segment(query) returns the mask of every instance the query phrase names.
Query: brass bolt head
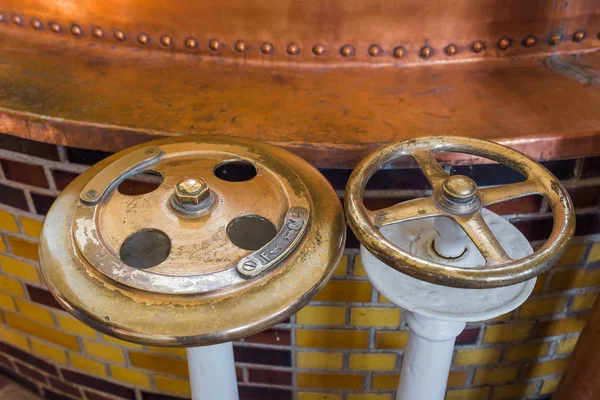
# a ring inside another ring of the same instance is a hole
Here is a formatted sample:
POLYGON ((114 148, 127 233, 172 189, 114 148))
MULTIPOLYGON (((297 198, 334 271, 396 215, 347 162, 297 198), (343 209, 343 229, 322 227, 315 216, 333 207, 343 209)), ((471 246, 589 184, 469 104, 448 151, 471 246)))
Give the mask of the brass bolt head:
MULTIPOLYGON (((221 44, 218 40, 214 39, 211 39, 209 42, 209 48, 213 51, 219 51, 221 48, 221 44)), ((241 43, 242 43, 242 46, 240 47, 244 48, 245 47, 245 43, 244 45, 243 42, 240 42, 236 43, 236 50, 238 50, 238 45, 241 43)))
POLYGON ((149 43, 150 42, 150 38, 148 34, 144 33, 140 33, 142 34, 139 34, 137 39, 140 44, 145 45, 149 43))
POLYGON ((457 54, 458 50, 456 45, 452 44, 451 44, 446 47, 445 51, 448 56, 453 56, 457 54))
POLYGON ((578 42, 578 43, 583 41, 584 40, 586 36, 586 32, 583 30, 577 30, 573 35, 573 41, 578 42))
POLYGON ((395 58, 401 58, 404 56, 405 52, 405 51, 404 47, 400 46, 399 46, 395 48, 393 53, 395 58))
POLYGON ((295 55, 299 54, 300 50, 299 46, 298 45, 294 43, 290 43, 287 47, 287 53, 290 55, 295 55))
POLYGON ((160 42, 163 46, 168 47, 170 47, 172 44, 172 39, 171 37, 167 35, 163 35, 160 40, 160 42))
POLYGON ((537 37, 533 35, 528 35, 523 42, 523 45, 526 47, 530 47, 534 46, 537 42, 537 37))
POLYGON ((555 34, 551 36, 549 40, 549 44, 554 46, 560 44, 562 41, 562 35, 556 34, 555 34))
POLYGON ((379 56, 383 54, 383 50, 382 49, 379 45, 374 44, 370 46, 368 51, 370 56, 375 57, 379 56))
POLYGON ((125 34, 122 30, 118 30, 114 32, 114 38, 119 41, 124 41, 126 38, 125 34))
POLYGON ((477 41, 472 44, 472 48, 473 52, 478 53, 485 49, 484 48, 484 43, 481 41, 477 41))
POLYGON ((104 31, 103 33, 102 29, 97 27, 98 28, 94 28, 92 33, 94 37, 95 37, 99 39, 103 37, 104 35, 104 31))
POLYGON ((430 58, 433 54, 433 49, 429 46, 425 46, 421 48, 420 53, 421 57, 425 59, 430 58))
POLYGON ((347 45, 342 46, 342 47, 340 50, 342 56, 347 57, 354 55, 355 51, 353 46, 347 44, 347 45))
POLYGON ((453 175, 445 179, 442 185, 443 195, 450 200, 457 202, 467 202, 474 198, 477 189, 477 185, 471 178, 461 175, 453 175))
POLYGON ((50 30, 55 33, 59 33, 61 32, 61 28, 59 24, 54 22, 52 23, 50 23, 50 30))
POLYGON ((320 44, 315 44, 312 50, 314 55, 320 56, 324 54, 325 52, 325 48, 324 46, 320 44))
POLYGON ((12 20, 14 24, 19 26, 22 25, 22 18, 18 15, 13 15, 12 18, 12 20))
POLYGON ((242 53, 246 51, 247 50, 247 46, 245 42, 243 41, 237 41, 235 44, 235 50, 240 53, 242 53))
POLYGON ((271 54, 273 51, 273 45, 270 43, 263 43, 261 47, 261 52, 264 54, 271 54))
POLYGON ((196 49, 198 45, 198 43, 196 39, 190 37, 185 40, 185 46, 190 49, 196 49))
POLYGON ((31 22, 31 26, 35 29, 38 30, 42 29, 43 26, 41 22, 37 19, 33 19, 31 22))
POLYGON ((70 31, 71 29, 71 33, 75 36, 81 36, 82 34, 82 28, 77 25, 72 25, 70 31))
POLYGON ((210 195, 210 190, 206 182, 200 178, 187 178, 179 182, 174 187, 174 197, 176 202, 181 205, 189 204, 190 205, 197 205, 210 195))

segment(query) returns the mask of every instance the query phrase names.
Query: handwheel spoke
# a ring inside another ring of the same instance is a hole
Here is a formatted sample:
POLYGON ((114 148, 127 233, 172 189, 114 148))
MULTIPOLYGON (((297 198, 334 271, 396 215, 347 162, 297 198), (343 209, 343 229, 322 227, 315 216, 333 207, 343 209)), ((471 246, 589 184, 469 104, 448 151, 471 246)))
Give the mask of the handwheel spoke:
POLYGON ((433 156, 432 152, 428 150, 417 150, 410 153, 412 157, 417 163, 432 186, 435 189, 441 185, 444 179, 449 176, 433 156))
POLYGON ((536 181, 529 179, 525 181, 511 184, 502 185, 480 189, 479 192, 482 203, 485 206, 530 195, 542 193, 542 190, 536 181))
POLYGON ((486 261, 490 264, 498 264, 504 262, 510 261, 510 259, 484 220, 480 211, 479 211, 471 215, 457 216, 453 216, 454 220, 460 225, 482 254, 486 261))
POLYGON ((406 221, 430 217, 443 215, 437 208, 432 197, 418 199, 404 202, 387 208, 373 212, 374 217, 373 218, 375 224, 380 227, 391 224, 406 221))

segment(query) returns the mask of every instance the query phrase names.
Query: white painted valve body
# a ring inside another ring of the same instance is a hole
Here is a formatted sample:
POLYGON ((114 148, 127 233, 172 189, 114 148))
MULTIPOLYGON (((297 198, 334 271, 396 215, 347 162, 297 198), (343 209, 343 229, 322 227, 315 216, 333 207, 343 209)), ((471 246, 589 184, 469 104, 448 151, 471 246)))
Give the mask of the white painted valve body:
POLYGON ((191 391, 193 400, 239 400, 232 341, 219 344, 200 347, 187 348, 187 353, 191 391))
MULTIPOLYGON (((536 278, 511 286, 487 289, 467 289, 441 286, 418 280, 395 270, 380 261, 361 245, 361 259, 366 272, 375 287, 392 302, 406 310, 409 336, 402 365, 401 377, 396 400, 444 400, 456 337, 461 333, 467 322, 482 321, 510 312, 522 304, 532 292, 536 278)), ((436 217, 389 225, 381 228, 381 233, 389 240, 403 249, 415 255, 438 263, 467 268, 482 267, 485 263, 484 258, 472 242, 455 222, 445 217, 436 217)), ((508 255, 513 259, 520 259, 532 254, 533 250, 525 237, 507 221, 490 211, 482 209, 484 219, 508 255)))

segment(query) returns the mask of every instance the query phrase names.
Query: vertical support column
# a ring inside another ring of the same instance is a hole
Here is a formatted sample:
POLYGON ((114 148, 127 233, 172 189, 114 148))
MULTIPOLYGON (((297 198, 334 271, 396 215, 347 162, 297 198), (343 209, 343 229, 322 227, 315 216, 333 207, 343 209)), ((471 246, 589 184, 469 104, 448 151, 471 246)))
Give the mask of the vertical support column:
POLYGON ((413 400, 417 399, 438 400, 443 400, 445 396, 448 377, 456 338, 463 330, 466 322, 437 320, 410 312, 407 317, 409 329, 409 337, 403 360, 400 382, 396 400, 413 400))
POLYGON ((239 400, 233 350, 233 346, 231 342, 228 342, 215 345, 200 347, 188 348, 187 353, 192 395, 192 400, 239 400))

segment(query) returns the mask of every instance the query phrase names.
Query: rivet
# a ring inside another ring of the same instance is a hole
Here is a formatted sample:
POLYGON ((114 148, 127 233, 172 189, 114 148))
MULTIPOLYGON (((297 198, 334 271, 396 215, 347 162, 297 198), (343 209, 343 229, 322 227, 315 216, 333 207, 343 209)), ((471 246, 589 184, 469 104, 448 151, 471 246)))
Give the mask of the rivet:
POLYGON ((163 46, 168 47, 172 45, 172 39, 170 36, 164 35, 160 37, 160 42, 163 46))
POLYGON ((354 55, 355 53, 354 47, 348 44, 341 47, 340 52, 343 55, 341 56, 348 57, 354 55))
POLYGON ((273 45, 270 43, 263 43, 261 46, 261 52, 264 54, 271 54, 273 51, 273 45))
POLYGON ((187 48, 192 49, 196 49, 198 45, 198 43, 196 39, 189 37, 191 38, 187 38, 184 43, 187 48))
POLYGON ((393 54, 395 58, 401 58, 404 56, 405 52, 405 50, 403 46, 398 46, 394 49, 393 54))
POLYGON ((373 57, 377 57, 383 55, 383 51, 381 47, 380 46, 376 44, 372 44, 369 48, 368 53, 369 51, 369 55, 373 57))
POLYGON ((31 22, 31 25, 34 29, 39 30, 43 28, 43 24, 38 20, 37 19, 33 19, 31 22))
POLYGON ((148 34, 144 33, 140 33, 137 38, 138 42, 143 45, 145 45, 149 43, 150 41, 150 37, 148 34))
POLYGON ((473 43, 471 47, 473 52, 478 53, 480 53, 485 47, 483 42, 478 40, 473 43))
POLYGON ((298 55, 300 52, 300 48, 297 44, 293 43, 290 43, 287 47, 287 53, 290 55, 298 55))
POLYGON ((425 46, 421 48, 420 53, 420 54, 422 58, 426 59, 430 58, 433 54, 433 49, 429 46, 425 46))
POLYGON ((98 28, 94 28, 92 32, 93 36, 99 39, 103 37, 104 35, 102 29, 97 27, 98 28))
POLYGON ((71 33, 75 36, 81 36, 82 34, 82 28, 75 24, 71 26, 71 33))
POLYGON ((555 34, 551 36, 548 41, 549 44, 554 46, 559 44, 561 43, 563 38, 562 35, 558 34, 555 34))
POLYGON ((215 39, 213 39, 209 41, 209 48, 213 51, 218 51, 221 49, 221 45, 219 41, 215 39))
POLYGON ((4 23, 5 21, 4 15, 0 13, 0 23, 4 23))
POLYGON ((324 54, 325 52, 325 48, 324 46, 320 44, 317 44, 313 46, 312 51, 314 55, 320 56, 324 54))
POLYGON ((580 43, 581 42, 585 39, 586 36, 586 32, 583 30, 577 30, 573 35, 573 41, 580 43))
POLYGON ((445 52, 448 56, 453 56, 457 54, 458 50, 456 45, 452 44, 451 44, 446 47, 445 52))
POLYGON ((526 47, 530 47, 534 46, 537 42, 537 37, 534 35, 529 35, 524 39, 523 44, 526 47))
POLYGON ((247 50, 247 46, 245 42, 240 40, 235 43, 235 50, 238 52, 242 53, 246 51, 247 50))
POLYGON ((511 39, 504 37, 500 39, 497 45, 499 49, 503 51, 507 49, 511 44, 511 39))
POLYGON ((13 23, 19 26, 23 25, 22 24, 22 18, 18 15, 13 15, 12 18, 13 23))
POLYGON ((114 32, 114 38, 119 41, 123 41, 127 38, 126 37, 125 33, 121 30, 118 30, 114 32))
POLYGON ((248 272, 254 271, 256 269, 257 265, 258 264, 254 261, 250 260, 246 261, 245 261, 243 265, 243 269, 248 272))
POLYGON ((54 22, 51 22, 49 26, 51 31, 55 33, 59 33, 61 32, 61 28, 59 24, 54 22))

